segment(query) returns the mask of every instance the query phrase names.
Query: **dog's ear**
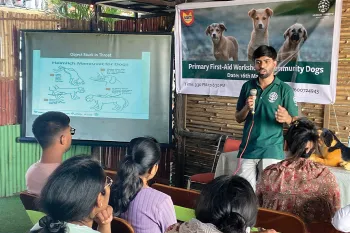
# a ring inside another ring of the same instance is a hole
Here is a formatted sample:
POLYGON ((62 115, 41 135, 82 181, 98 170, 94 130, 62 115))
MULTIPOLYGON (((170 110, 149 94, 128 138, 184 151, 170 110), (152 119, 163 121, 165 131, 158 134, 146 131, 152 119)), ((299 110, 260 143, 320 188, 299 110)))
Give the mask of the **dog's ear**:
POLYGON ((252 18, 253 18, 256 12, 256 10, 255 9, 251 9, 248 13, 248 15, 252 18))
POLYGON ((283 36, 284 34, 284 38, 285 40, 288 36, 291 29, 291 27, 290 27, 284 32, 283 36))
POLYGON ((303 29, 303 34, 304 42, 307 40, 308 36, 307 30, 304 28, 303 29))
POLYGON ((210 26, 207 27, 205 33, 206 31, 206 35, 209 35, 210 33, 210 26))
POLYGON ((222 31, 227 31, 227 30, 226 26, 222 23, 220 23, 219 26, 222 31))
POLYGON ((271 17, 273 14, 273 10, 269 8, 266 8, 265 10, 269 17, 271 17))
POLYGON ((333 140, 333 135, 329 132, 331 131, 326 131, 328 130, 324 131, 323 135, 321 136, 323 136, 323 140, 324 142, 327 147, 331 147, 333 140))

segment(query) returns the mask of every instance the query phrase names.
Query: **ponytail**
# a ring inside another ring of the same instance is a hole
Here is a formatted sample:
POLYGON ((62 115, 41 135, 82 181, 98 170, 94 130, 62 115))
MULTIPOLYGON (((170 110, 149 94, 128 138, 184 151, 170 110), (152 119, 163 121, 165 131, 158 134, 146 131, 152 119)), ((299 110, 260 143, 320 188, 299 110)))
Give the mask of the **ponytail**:
POLYGON ((66 231, 66 223, 52 219, 50 216, 43 216, 39 221, 39 228, 34 229, 29 232, 31 233, 65 233, 66 231))
POLYGON ((216 225, 218 229, 219 230, 224 233, 245 233, 247 232, 247 228, 250 229, 249 226, 246 225, 246 222, 242 215, 236 212, 231 212, 231 214, 227 217, 223 219, 218 223, 216 225))
POLYGON ((127 210, 131 201, 135 198, 136 194, 140 191, 143 186, 143 182, 139 175, 138 165, 132 161, 131 156, 127 156, 121 165, 120 169, 117 174, 117 185, 113 187, 112 193, 113 192, 115 193, 111 199, 111 203, 114 209, 115 215, 119 216, 127 210))
POLYGON ((123 213, 126 212, 131 202, 136 196, 143 186, 143 181, 140 176, 146 175, 160 160, 161 153, 160 148, 158 144, 154 139, 141 137, 133 139, 129 144, 126 156, 122 162, 117 173, 117 182, 112 186, 111 193, 110 204, 113 207, 115 216, 119 216, 123 213))

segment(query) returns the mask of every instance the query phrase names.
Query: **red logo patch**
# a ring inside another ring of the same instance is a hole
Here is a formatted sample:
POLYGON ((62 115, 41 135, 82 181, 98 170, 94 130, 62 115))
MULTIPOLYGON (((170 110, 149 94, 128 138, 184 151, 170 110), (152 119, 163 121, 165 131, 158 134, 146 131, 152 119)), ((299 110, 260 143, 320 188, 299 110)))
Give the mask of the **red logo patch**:
POLYGON ((187 26, 191 26, 194 22, 194 14, 193 10, 185 10, 187 11, 182 11, 180 12, 183 23, 187 26))

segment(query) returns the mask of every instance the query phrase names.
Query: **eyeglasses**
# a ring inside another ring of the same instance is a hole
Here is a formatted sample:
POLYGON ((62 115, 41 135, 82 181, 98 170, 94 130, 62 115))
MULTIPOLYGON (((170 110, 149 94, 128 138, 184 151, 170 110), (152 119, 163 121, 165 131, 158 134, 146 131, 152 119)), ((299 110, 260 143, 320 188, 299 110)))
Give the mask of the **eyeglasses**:
POLYGON ((75 128, 71 127, 70 130, 71 135, 74 135, 76 130, 75 128))
POLYGON ((105 188, 108 187, 110 187, 113 183, 112 177, 111 179, 109 176, 106 176, 106 183, 105 188))

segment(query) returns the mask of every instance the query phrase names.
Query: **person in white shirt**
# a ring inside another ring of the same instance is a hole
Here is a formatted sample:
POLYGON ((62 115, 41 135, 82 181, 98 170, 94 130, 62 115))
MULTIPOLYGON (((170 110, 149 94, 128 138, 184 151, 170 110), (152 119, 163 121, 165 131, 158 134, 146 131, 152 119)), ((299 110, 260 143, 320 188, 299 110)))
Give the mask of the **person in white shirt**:
POLYGON ((338 231, 345 232, 350 232, 350 205, 348 205, 343 208, 342 208, 337 211, 332 219, 332 224, 338 231))

